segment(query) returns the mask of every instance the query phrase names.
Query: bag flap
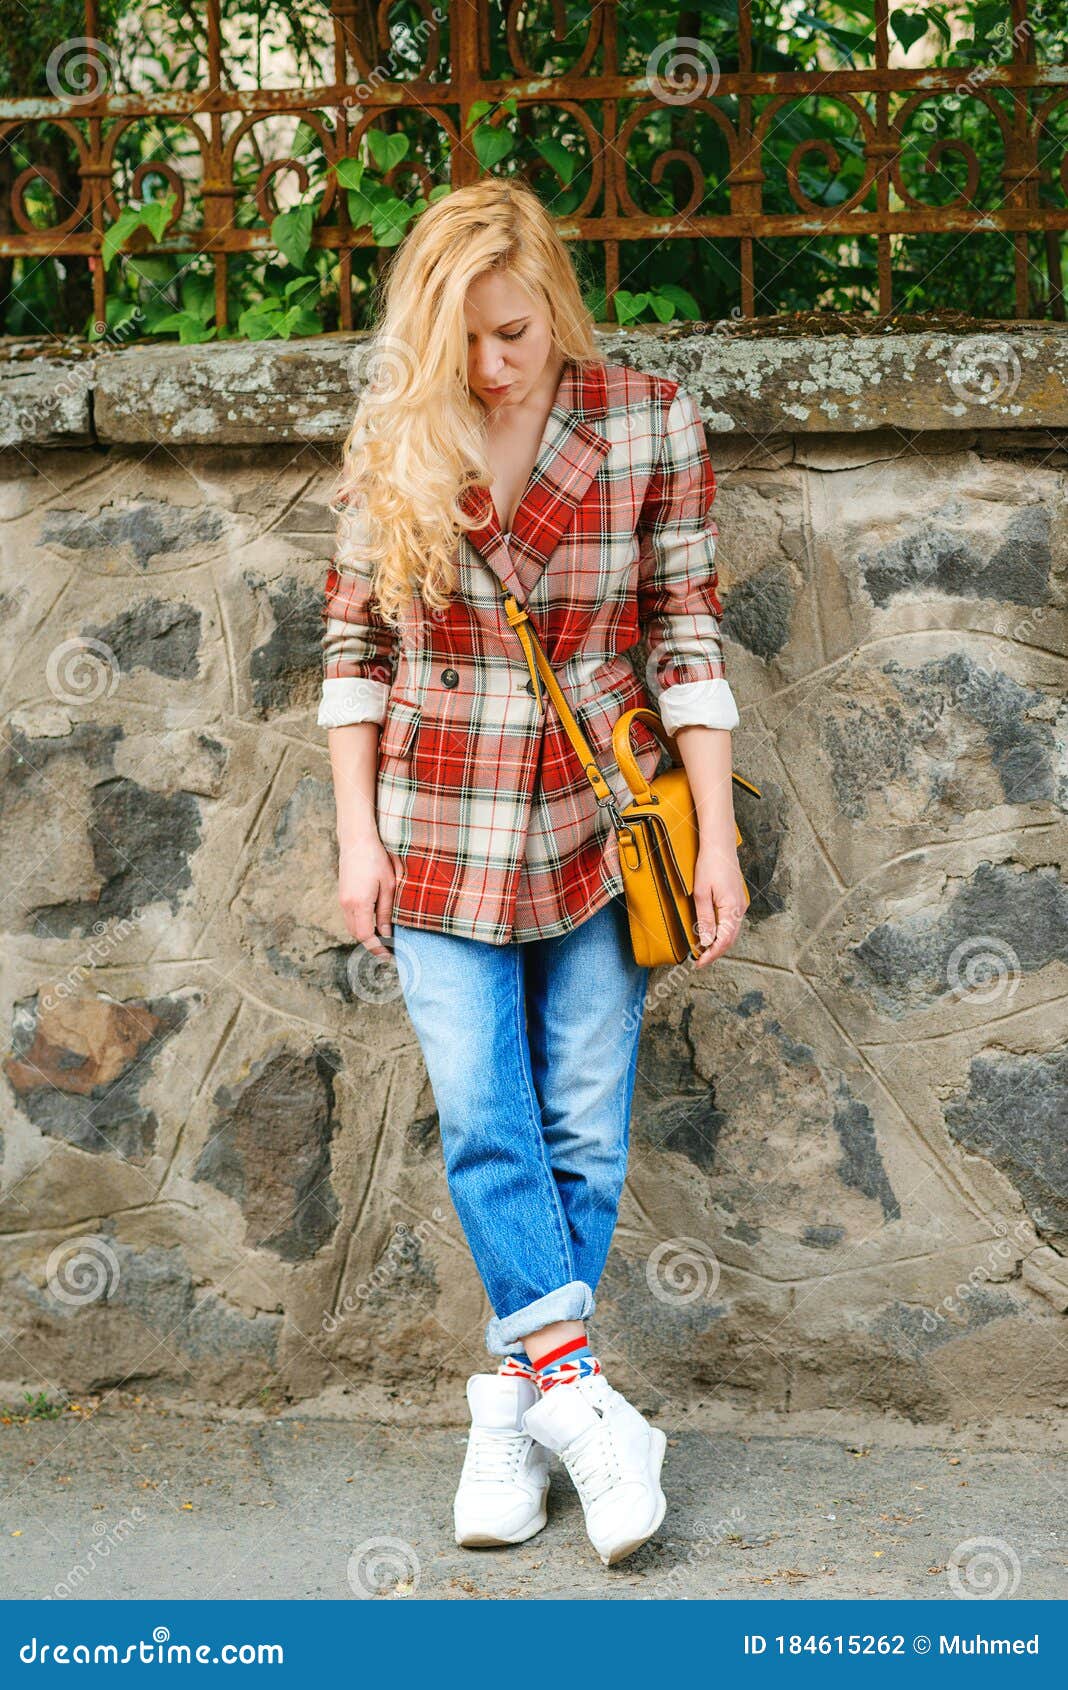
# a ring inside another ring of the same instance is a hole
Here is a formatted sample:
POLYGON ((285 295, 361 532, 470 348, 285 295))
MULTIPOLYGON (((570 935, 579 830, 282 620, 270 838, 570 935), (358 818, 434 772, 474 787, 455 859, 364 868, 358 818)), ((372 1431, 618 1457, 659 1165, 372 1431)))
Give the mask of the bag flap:
POLYGON ((654 806, 640 806, 641 818, 651 824, 660 847, 672 864, 687 894, 692 895, 699 844, 699 832, 687 775, 683 768, 673 766, 651 781, 651 789, 659 802, 654 806))

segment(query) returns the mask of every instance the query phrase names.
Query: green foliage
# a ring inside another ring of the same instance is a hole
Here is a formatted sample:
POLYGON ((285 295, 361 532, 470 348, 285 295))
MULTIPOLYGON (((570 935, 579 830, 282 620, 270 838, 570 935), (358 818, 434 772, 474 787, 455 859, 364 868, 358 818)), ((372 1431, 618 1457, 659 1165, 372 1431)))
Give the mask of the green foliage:
MULTIPOLYGON (((437 119, 416 100, 380 115, 347 157, 331 165, 320 134, 337 120, 329 110, 296 121, 283 143, 250 133, 234 156, 234 225, 257 236, 250 250, 227 259, 227 327, 217 324, 215 260, 193 250, 203 221, 194 143, 187 128, 163 116, 124 127, 114 149, 116 180, 130 183, 139 165, 171 164, 189 185, 181 218, 173 225, 174 199, 167 177, 139 177, 141 200, 127 204, 107 231, 102 256, 109 288, 105 323, 87 325, 86 261, 20 260, 6 266, 5 332, 85 329, 94 339, 153 334, 190 343, 228 337, 286 339, 339 326, 339 253, 318 232, 343 217, 366 244, 351 250, 352 299, 357 326, 370 326, 381 267, 428 205, 451 190, 448 151, 437 119), (300 192, 285 174, 270 179, 278 196, 265 223, 255 193, 265 162, 282 155, 301 161, 300 192)), ((933 208, 967 197, 979 213, 1005 204, 1003 128, 1013 124, 1012 99, 983 81, 986 72, 1014 55, 1010 0, 902 0, 890 10, 890 42, 899 63, 956 67, 956 89, 925 96, 905 124, 901 178, 908 195, 933 208), (978 164, 978 181, 970 186, 966 148, 978 164)), ((731 0, 696 0, 700 46, 709 77, 704 99, 643 111, 626 144, 626 188, 640 211, 668 223, 729 210, 732 159, 708 103, 735 125, 738 102, 717 90, 717 74, 738 68, 738 6, 731 0)), ((854 107, 824 90, 781 103, 771 117, 761 158, 764 212, 783 215, 846 204, 875 209, 867 136, 854 107)), ((557 219, 604 205, 591 191, 596 166, 585 129, 547 90, 545 104, 487 100, 453 113, 483 171, 530 181, 557 219)), ((726 318, 739 307, 740 259, 737 240, 696 237, 621 241, 614 315, 619 324, 726 318)), ((994 317, 1012 312, 1015 254, 1012 238, 996 232, 896 237, 892 249, 895 305, 914 312, 947 306, 994 317)), ((757 312, 874 309, 878 303, 877 243, 873 237, 814 235, 754 241, 757 312)), ((875 0, 754 0, 753 64, 759 71, 825 71, 874 63, 875 0)), ((102 31, 116 46, 112 70, 121 89, 130 53, 140 89, 201 88, 207 49, 202 10, 174 0, 102 0, 102 31)), ((323 0, 223 0, 223 54, 232 81, 277 81, 279 55, 286 53, 286 76, 309 85, 322 77, 323 0)), ((53 45, 84 30, 80 0, 54 0, 51 6, 0 19, 0 92, 47 92, 42 68, 53 45)), ((12 132, 8 144, 10 179, 36 161, 48 163, 60 187, 33 178, 25 189, 26 211, 43 230, 69 214, 71 192, 61 168, 71 143, 56 126, 12 132)), ((551 7, 524 10, 521 38, 525 57, 545 79, 572 69, 586 39, 585 13, 572 4, 560 39, 551 7)), ((641 0, 619 32, 620 71, 638 79, 681 28, 679 8, 641 0)), ((447 76, 448 30, 442 32, 437 63, 423 64, 426 41, 413 0, 400 0, 391 10, 390 76, 447 76)), ((1054 65, 1068 60, 1068 0, 1032 0, 1033 57, 1054 65)), ((1061 204, 1060 170, 1068 142, 1068 105, 1052 110, 1040 140, 1039 195, 1061 204)), ((590 310, 605 319, 604 256, 598 242, 575 240, 570 245, 590 310)), ((1033 311, 1046 312, 1052 288, 1046 268, 1061 242, 1033 236, 1028 244, 1033 311)), ((505 83, 513 73, 494 0, 486 76, 505 83)), ((647 102, 619 101, 619 124, 647 102)), ((761 94, 752 104, 757 123, 775 96, 761 94)), ((593 130, 602 120, 596 100, 584 109, 593 130)), ((873 114, 874 97, 855 95, 873 114)))

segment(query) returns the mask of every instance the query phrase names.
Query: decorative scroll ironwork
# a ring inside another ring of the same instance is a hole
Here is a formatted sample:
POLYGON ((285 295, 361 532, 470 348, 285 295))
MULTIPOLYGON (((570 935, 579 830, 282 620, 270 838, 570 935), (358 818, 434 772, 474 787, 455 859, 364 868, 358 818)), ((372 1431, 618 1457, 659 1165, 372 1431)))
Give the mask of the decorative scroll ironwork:
MULTIPOLYGON (((1068 228, 1068 206, 1052 202, 1049 188, 1068 197, 1068 150, 1053 169, 1040 162, 1040 143, 1068 96, 1068 66, 1037 65, 1026 0, 1010 0, 1005 13, 1012 58, 977 70, 890 68, 889 0, 875 0, 874 64, 804 72, 755 72, 750 0, 738 3, 738 69, 710 72, 701 93, 679 91, 650 64, 644 76, 621 75, 617 0, 592 0, 579 39, 567 35, 572 68, 558 76, 543 75, 527 56, 516 6, 503 0, 505 42, 513 78, 493 78, 488 0, 416 1, 424 58, 417 74, 391 79, 390 0, 332 0, 332 81, 312 88, 230 88, 224 78, 219 0, 192 8, 206 29, 206 79, 194 93, 163 89, 148 99, 108 90, 109 48, 99 37, 95 0, 88 1, 82 48, 89 67, 73 96, 0 101, 0 150, 38 134, 53 139, 8 185, 6 215, 0 206, 0 258, 87 256, 93 271, 94 310, 103 318, 107 283, 100 255, 106 230, 122 210, 117 188, 122 140, 146 119, 178 128, 193 159, 146 161, 121 177, 127 200, 156 177, 178 196, 159 251, 206 254, 214 261, 216 322, 226 323, 228 262, 232 255, 270 249, 275 181, 289 171, 306 188, 306 163, 292 155, 261 160, 250 190, 237 171, 238 150, 266 119, 295 114, 310 128, 328 165, 356 154, 361 136, 387 113, 415 115, 438 130, 450 185, 461 186, 483 174, 472 142, 477 103, 516 100, 520 125, 546 107, 569 115, 590 182, 581 202, 559 220, 564 238, 598 243, 604 250, 607 312, 619 287, 622 242, 707 239, 736 241, 741 315, 758 314, 753 243, 772 237, 804 242, 823 236, 876 241, 879 310, 893 310, 892 249, 896 238, 919 234, 1002 233, 1014 246, 1016 316, 1029 313, 1029 237, 1044 235, 1055 311, 1062 315, 1058 234, 1068 228), (671 168, 678 198, 671 217, 643 210, 631 179, 627 148, 641 123, 682 106, 689 122, 712 125, 727 165, 720 182, 710 183, 695 153, 675 144, 658 155, 647 185, 657 187, 671 168), (771 144, 797 103, 815 100, 835 104, 852 129, 855 184, 834 204, 813 197, 805 172, 839 176, 844 161, 831 139, 802 139, 785 159, 771 144), (932 102, 962 95, 985 109, 1000 138, 999 182, 992 203, 979 203, 980 159, 967 139, 937 132, 923 116, 932 102), (904 168, 918 161, 920 173, 955 174, 952 196, 937 205, 917 196, 904 168), (58 215, 49 227, 27 205, 27 191, 41 182, 50 189, 58 215), (376 30, 383 58, 376 66, 360 40, 359 26, 376 30), (61 183, 55 162, 57 135, 70 151, 70 177, 61 183), (241 222, 237 207, 251 193, 259 220, 241 222), (771 210, 768 189, 774 171, 786 182, 771 210), (202 221, 190 228, 187 210, 195 201, 202 221)), ((374 242, 370 231, 349 224, 345 198, 330 177, 316 215, 313 244, 339 253, 340 326, 353 326, 351 253, 374 242)), ((406 160, 397 170, 427 191, 435 185, 424 162, 406 160)), ((565 39, 564 9, 553 3, 554 39, 565 39)))

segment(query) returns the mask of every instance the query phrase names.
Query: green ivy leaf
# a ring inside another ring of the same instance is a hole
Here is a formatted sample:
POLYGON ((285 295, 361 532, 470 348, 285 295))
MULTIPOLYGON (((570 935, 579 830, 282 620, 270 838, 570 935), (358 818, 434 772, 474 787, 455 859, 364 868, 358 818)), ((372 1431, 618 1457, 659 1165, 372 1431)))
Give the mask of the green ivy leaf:
POLYGON ((349 192, 347 198, 349 218, 354 230, 358 230, 363 227, 372 223, 375 212, 375 207, 372 201, 366 194, 359 192, 349 192))
POLYGON ((127 273, 152 285, 165 285, 174 279, 177 271, 183 262, 168 254, 159 255, 149 254, 131 256, 127 265, 127 273))
POLYGON ((297 270, 302 267, 310 248, 315 209, 310 205, 299 205, 291 210, 277 215, 271 222, 271 241, 297 270))
POLYGON ((302 275, 289 280, 286 284, 284 290, 284 296, 287 301, 293 303, 297 302, 306 303, 309 299, 318 297, 319 291, 319 277, 302 275))
POLYGON ((649 295, 649 305, 660 322, 667 323, 675 316, 676 308, 675 303, 663 293, 656 292, 649 295))
POLYGON ((541 156, 550 166, 565 185, 570 185, 573 178, 577 162, 573 153, 559 141, 553 138, 535 141, 535 148, 541 156))
POLYGON ((126 207, 106 231, 103 238, 101 256, 105 270, 108 269, 119 251, 134 231, 141 226, 141 209, 137 207, 126 207))
POLYGON ((512 152, 514 145, 514 139, 508 130, 482 124, 474 131, 473 138, 474 149, 479 162, 484 170, 490 171, 512 152))
POLYGON ((289 156, 296 158, 301 158, 319 145, 319 137, 313 127, 306 120, 301 119, 298 125, 293 142, 289 150, 289 156))
POLYGON ((614 300, 616 319, 621 326, 637 318, 650 303, 651 297, 647 291, 636 294, 621 289, 616 292, 614 300))
POLYGON ((401 134, 388 134, 371 128, 366 134, 372 157, 376 166, 382 174, 386 174, 407 156, 409 149, 409 139, 401 134))
POLYGON ((680 285, 673 283, 663 283, 658 289, 659 295, 672 301, 678 315, 693 321, 698 321, 701 317, 701 310, 695 297, 680 285))
POLYGON ((180 295, 183 312, 187 313, 206 325, 214 317, 215 305, 214 277, 191 272, 183 278, 180 289, 180 295))
POLYGON ((177 332, 181 344, 197 344, 214 339, 216 332, 214 326, 209 326, 190 312, 183 311, 152 320, 152 333, 177 332))
POLYGON ((266 340, 274 337, 282 315, 273 302, 262 301, 240 313, 238 324, 238 334, 252 341, 266 340))
POLYGON ((287 329, 283 331, 283 337, 316 335, 322 333, 322 324, 317 314, 301 306, 293 308, 284 315, 287 329))
POLYGON ((357 158, 346 158, 339 161, 334 168, 339 184, 346 189, 358 190, 361 186, 363 176, 366 167, 364 161, 357 158))
POLYGON ((889 21, 891 30, 898 41, 906 51, 926 34, 928 29, 928 21, 925 17, 897 8, 890 13, 889 21))
POLYGON ((176 194, 172 191, 160 200, 153 200, 144 204, 141 208, 141 224, 148 229, 154 241, 159 242, 163 238, 174 211, 177 199, 176 194))
POLYGON ((387 203, 381 203, 376 206, 372 226, 372 234, 376 243, 381 246, 392 246, 399 244, 415 214, 414 206, 391 194, 387 203))

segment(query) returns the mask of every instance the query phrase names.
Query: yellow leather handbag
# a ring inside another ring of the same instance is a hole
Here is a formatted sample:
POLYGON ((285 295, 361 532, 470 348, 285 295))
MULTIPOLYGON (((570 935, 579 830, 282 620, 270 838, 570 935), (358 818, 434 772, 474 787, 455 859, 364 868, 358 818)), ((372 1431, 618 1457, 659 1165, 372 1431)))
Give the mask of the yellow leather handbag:
MULTIPOLYGON (((700 956, 693 888, 699 841, 699 827, 688 777, 675 740, 656 711, 640 705, 622 713, 613 726, 613 756, 634 797, 622 811, 595 760, 591 748, 569 706, 526 611, 504 587, 505 610, 522 643, 537 698, 541 701, 540 674, 598 801, 608 807, 615 828, 634 959, 648 968, 700 956), (671 766, 647 782, 640 769, 631 746, 631 726, 636 720, 646 721, 673 758, 671 766)), ((759 789, 733 772, 732 779, 759 798, 759 789)), ((742 835, 736 824, 736 845, 742 844, 742 835)), ((745 887, 747 907, 751 896, 745 887)))

